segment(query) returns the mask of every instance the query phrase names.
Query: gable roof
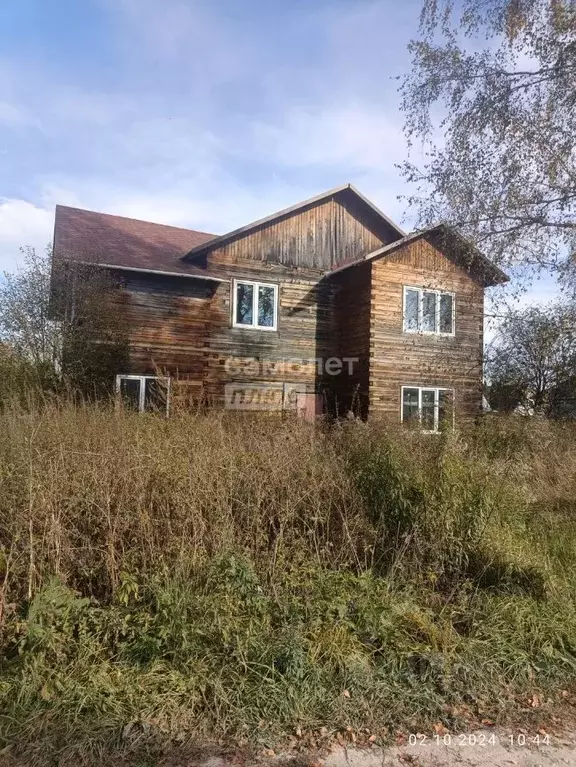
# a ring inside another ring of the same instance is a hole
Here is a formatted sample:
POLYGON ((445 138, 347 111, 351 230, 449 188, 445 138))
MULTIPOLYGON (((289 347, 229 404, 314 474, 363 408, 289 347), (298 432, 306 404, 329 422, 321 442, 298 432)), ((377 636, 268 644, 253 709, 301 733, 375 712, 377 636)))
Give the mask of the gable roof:
POLYGON ((329 273, 334 274, 363 263, 391 255, 400 248, 419 239, 425 239, 440 250, 448 255, 453 254, 460 260, 464 260, 469 268, 476 271, 482 275, 484 287, 497 285, 509 281, 509 277, 497 266, 491 261, 472 243, 447 224, 442 223, 435 226, 409 234, 368 254, 359 260, 343 264, 329 273))
POLYGON ((362 194, 352 185, 352 184, 347 183, 289 207, 283 209, 251 223, 214 238, 210 241, 201 243, 190 249, 186 257, 192 257, 197 254, 205 252, 209 248, 223 244, 241 235, 247 234, 260 226, 270 223, 327 199, 345 194, 351 195, 368 208, 388 227, 397 238, 404 237, 405 233, 398 225, 362 194))
POLYGON ((56 209, 54 239, 54 258, 60 261, 70 261, 94 264, 123 270, 161 273, 171 275, 197 277, 223 281, 201 268, 181 259, 191 248, 215 238, 213 234, 153 223, 129 218, 58 205, 56 209))
POLYGON ((440 224, 408 235, 350 184, 345 184, 220 236, 203 232, 59 205, 56 206, 53 258, 62 261, 73 261, 98 265, 112 269, 197 278, 221 282, 226 280, 187 260, 191 256, 203 252, 209 247, 220 244, 259 227, 327 199, 344 194, 349 195, 369 208, 390 230, 395 239, 360 259, 343 263, 327 274, 334 274, 362 263, 391 255, 399 248, 420 238, 424 238, 444 252, 466 260, 470 268, 481 274, 485 286, 500 284, 509 280, 508 276, 479 251, 475 246, 447 224, 440 224))

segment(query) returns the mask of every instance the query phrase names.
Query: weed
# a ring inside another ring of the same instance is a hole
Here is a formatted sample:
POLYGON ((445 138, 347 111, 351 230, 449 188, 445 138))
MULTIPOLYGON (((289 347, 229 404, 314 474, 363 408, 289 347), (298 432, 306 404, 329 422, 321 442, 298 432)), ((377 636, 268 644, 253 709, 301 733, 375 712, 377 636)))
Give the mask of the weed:
POLYGON ((55 401, 35 409, 6 406, 0 414, 0 644, 0 742, 32 765, 98 763, 147 748, 153 753, 191 738, 234 738, 268 746, 297 729, 381 727, 448 721, 447 711, 460 708, 478 716, 503 717, 530 693, 570 688, 576 681, 576 530, 573 506, 576 486, 576 432, 572 426, 494 420, 466 433, 434 437, 353 422, 330 430, 296 422, 249 422, 224 414, 178 414, 171 420, 55 401))

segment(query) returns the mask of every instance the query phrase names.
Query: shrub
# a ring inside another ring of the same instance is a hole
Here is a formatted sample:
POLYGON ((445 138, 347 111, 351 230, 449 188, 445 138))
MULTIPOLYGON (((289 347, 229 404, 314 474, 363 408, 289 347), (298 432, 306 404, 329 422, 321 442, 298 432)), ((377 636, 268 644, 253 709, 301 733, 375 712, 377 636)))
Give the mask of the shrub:
POLYGON ((540 437, 509 421, 463 433, 432 437, 359 422, 331 428, 286 421, 248 421, 223 414, 180 414, 169 420, 152 414, 140 416, 111 408, 52 402, 38 410, 7 406, 0 414, 0 595, 1 601, 0 740, 30 764, 115 762, 139 746, 163 748, 191 737, 247 738, 256 744, 277 742, 296 728, 424 727, 439 720, 456 727, 457 710, 501 719, 517 712, 528 694, 570 687, 576 680, 576 628, 574 604, 576 560, 574 427, 533 423, 540 437))

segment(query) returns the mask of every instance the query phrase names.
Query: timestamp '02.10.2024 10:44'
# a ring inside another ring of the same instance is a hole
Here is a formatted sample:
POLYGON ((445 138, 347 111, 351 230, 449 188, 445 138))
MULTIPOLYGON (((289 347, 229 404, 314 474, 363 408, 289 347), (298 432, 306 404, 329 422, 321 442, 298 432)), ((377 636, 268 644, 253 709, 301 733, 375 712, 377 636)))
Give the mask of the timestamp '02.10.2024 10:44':
POLYGON ((425 745, 452 746, 467 747, 474 746, 485 747, 496 746, 500 744, 512 747, 534 747, 551 745, 549 734, 541 734, 529 735, 524 733, 510 734, 499 737, 494 733, 463 733, 455 735, 448 733, 430 736, 422 733, 411 733, 408 738, 408 744, 412 746, 425 745))

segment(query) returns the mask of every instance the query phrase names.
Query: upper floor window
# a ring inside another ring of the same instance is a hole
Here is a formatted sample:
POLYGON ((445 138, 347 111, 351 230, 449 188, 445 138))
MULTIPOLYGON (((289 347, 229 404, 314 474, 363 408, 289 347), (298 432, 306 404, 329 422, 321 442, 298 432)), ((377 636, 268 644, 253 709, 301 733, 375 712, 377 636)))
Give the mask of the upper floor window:
POLYGON ((233 327, 252 328, 264 330, 277 330, 278 304, 278 285, 242 280, 234 280, 233 287, 233 327))
POLYGON ((442 335, 454 335, 455 329, 455 298, 453 293, 405 286, 404 291, 403 324, 404 332, 424 333, 442 335))

